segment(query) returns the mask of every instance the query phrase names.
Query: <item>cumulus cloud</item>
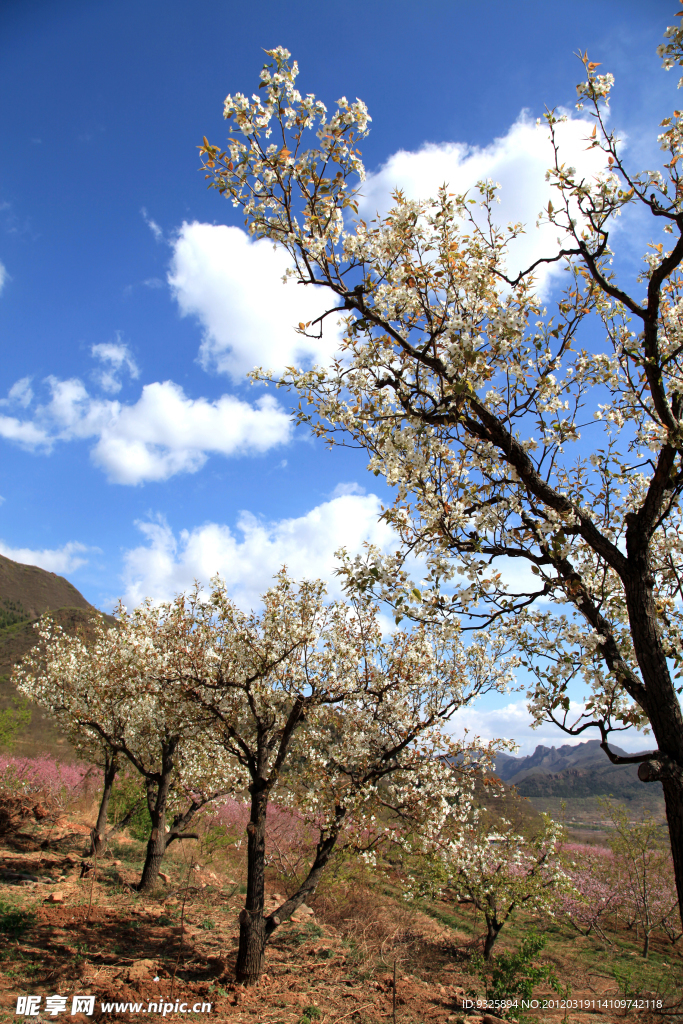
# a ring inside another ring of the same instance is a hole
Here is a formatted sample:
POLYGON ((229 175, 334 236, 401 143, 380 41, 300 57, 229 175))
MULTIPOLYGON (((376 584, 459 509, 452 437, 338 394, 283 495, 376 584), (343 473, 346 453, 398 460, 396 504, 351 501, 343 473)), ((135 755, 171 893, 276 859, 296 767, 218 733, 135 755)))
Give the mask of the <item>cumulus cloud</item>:
MULTIPOLYGON (((95 463, 106 471, 109 480, 124 484, 138 484, 148 480, 160 481, 182 472, 197 472, 211 454, 230 456, 262 453, 289 440, 292 432, 291 418, 272 396, 266 395, 251 404, 226 394, 214 401, 188 398, 180 386, 170 381, 152 383, 143 387, 140 399, 132 404, 92 397, 80 379, 61 380, 51 376, 47 381, 51 394, 49 401, 35 408, 31 420, 0 415, 0 435, 31 449, 41 448, 49 452, 57 440, 96 439, 91 455, 95 463)), ((22 392, 14 398, 20 400, 22 392)))
POLYGON ((12 548, 0 540, 0 554, 19 563, 37 566, 45 570, 59 574, 69 573, 87 563, 87 559, 83 555, 92 549, 78 542, 69 542, 57 549, 51 549, 35 550, 27 548, 12 548))
POLYGON ((331 596, 341 596, 340 581, 334 574, 336 549, 343 546, 353 553, 361 551, 365 540, 387 551, 396 541, 395 535, 385 523, 378 521, 381 508, 378 496, 345 493, 315 507, 302 516, 267 522, 246 511, 241 513, 234 531, 226 525, 209 523, 175 534, 164 518, 137 524, 145 539, 145 543, 125 553, 125 602, 132 607, 147 597, 157 600, 168 599, 178 592, 189 589, 196 578, 206 586, 216 572, 225 579, 231 595, 245 609, 256 607, 261 594, 272 584, 273 577, 284 564, 294 578, 321 578, 327 580, 331 596))
POLYGON ((91 355, 103 364, 103 368, 95 374, 95 378, 101 387, 107 392, 113 394, 121 390, 122 384, 120 377, 121 371, 126 369, 131 378, 135 379, 139 378, 139 369, 127 345, 121 342, 117 335, 117 341, 92 345, 91 355))
POLYGON ((213 368, 238 380, 257 365, 279 372, 288 365, 316 362, 328 362, 338 346, 340 336, 333 316, 327 320, 323 340, 305 339, 294 331, 298 323, 311 321, 334 303, 334 297, 322 289, 298 286, 292 281, 283 284, 282 278, 290 263, 289 256, 266 240, 253 240, 240 228, 194 222, 183 224, 173 245, 173 258, 168 280, 183 315, 195 316, 203 327, 203 336, 199 356, 204 369, 213 368))
POLYGON ((2 262, 0 262, 0 292, 2 291, 6 282, 8 278, 8 274, 7 273, 6 268, 2 262))
POLYGON ((262 453, 290 439, 292 428, 290 417, 270 395, 263 396, 252 405, 227 394, 215 401, 186 398, 182 388, 171 381, 144 386, 140 400, 135 405, 110 407, 108 423, 104 424, 93 452, 94 461, 106 470, 110 478, 117 482, 133 484, 146 480, 163 480, 180 472, 195 472, 202 467, 211 452, 227 456, 262 453))
MULTIPOLYGON (((396 151, 376 172, 369 174, 363 186, 358 212, 366 219, 386 213, 393 204, 391 193, 400 188, 409 199, 418 200, 437 196, 438 188, 445 183, 454 194, 471 190, 472 198, 477 198, 474 188, 478 180, 492 179, 500 184, 500 205, 495 208, 496 220, 501 225, 520 221, 526 225, 526 232, 510 246, 509 270, 515 273, 532 263, 541 256, 552 256, 557 250, 557 229, 547 226, 536 229, 535 225, 540 209, 547 207, 549 198, 557 202, 557 192, 545 180, 545 174, 554 158, 545 126, 538 126, 523 112, 506 134, 484 147, 469 146, 460 142, 426 143, 418 151, 396 151)), ((587 150, 586 139, 594 125, 586 119, 568 117, 567 121, 557 126, 563 161, 574 166, 588 178, 605 169, 605 157, 598 149, 587 150)), ((558 268, 552 267, 537 270, 538 287, 547 287, 550 277, 558 268)))
MULTIPOLYGON (((599 734, 594 736, 588 732, 576 737, 569 736, 552 724, 544 723, 536 729, 532 729, 532 719, 525 700, 517 700, 496 708, 488 708, 477 704, 462 709, 453 716, 450 728, 453 735, 461 737, 467 729, 471 735, 476 735, 485 740, 500 738, 513 740, 520 746, 515 756, 524 756, 533 752, 537 745, 558 747, 566 744, 575 745, 590 739, 599 739, 599 734)), ((652 737, 632 730, 613 735, 613 742, 626 751, 640 751, 650 749, 652 745, 652 737)), ((572 709, 578 718, 584 706, 573 702, 572 709)))

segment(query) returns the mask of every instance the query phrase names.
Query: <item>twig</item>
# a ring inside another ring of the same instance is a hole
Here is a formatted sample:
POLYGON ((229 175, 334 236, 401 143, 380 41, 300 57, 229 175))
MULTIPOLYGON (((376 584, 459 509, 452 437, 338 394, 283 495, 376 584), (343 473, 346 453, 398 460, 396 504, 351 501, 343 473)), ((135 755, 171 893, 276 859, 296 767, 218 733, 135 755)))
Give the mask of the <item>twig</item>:
MULTIPOLYGON (((271 963, 273 967, 301 967, 301 961, 289 962, 283 962, 271 959, 271 963)), ((319 966, 330 966, 336 962, 334 959, 330 959, 305 965, 307 969, 319 966)))
POLYGON ((361 1010, 374 1005, 373 1003, 367 1003, 355 1008, 350 1012, 342 1016, 335 1019, 331 1024, 338 1024, 338 1022, 343 1020, 357 1013, 361 1010))

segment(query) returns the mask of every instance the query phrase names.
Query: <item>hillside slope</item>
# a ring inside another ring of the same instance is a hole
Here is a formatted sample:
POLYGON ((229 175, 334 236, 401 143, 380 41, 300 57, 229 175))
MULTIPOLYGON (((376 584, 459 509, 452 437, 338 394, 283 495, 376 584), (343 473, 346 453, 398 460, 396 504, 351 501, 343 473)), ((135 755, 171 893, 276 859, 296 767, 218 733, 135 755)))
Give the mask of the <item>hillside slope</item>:
MULTIPOLYGON (((0 711, 10 707, 17 694, 10 678, 13 666, 35 645, 37 638, 34 626, 42 614, 49 611, 54 621, 70 634, 80 634, 87 640, 100 614, 69 581, 62 577, 34 566, 21 564, 0 555, 0 711)), ((66 740, 54 723, 36 705, 31 706, 31 722, 18 736, 13 752, 21 756, 36 756, 42 754, 50 754, 71 759, 74 755, 66 740)), ((116 622, 112 616, 104 615, 105 620, 112 625, 116 622)))
POLYGON ((46 611, 69 607, 93 611, 93 607, 67 579, 37 567, 15 562, 0 554, 0 607, 8 608, 12 605, 19 606, 17 610, 24 619, 36 619, 46 611))

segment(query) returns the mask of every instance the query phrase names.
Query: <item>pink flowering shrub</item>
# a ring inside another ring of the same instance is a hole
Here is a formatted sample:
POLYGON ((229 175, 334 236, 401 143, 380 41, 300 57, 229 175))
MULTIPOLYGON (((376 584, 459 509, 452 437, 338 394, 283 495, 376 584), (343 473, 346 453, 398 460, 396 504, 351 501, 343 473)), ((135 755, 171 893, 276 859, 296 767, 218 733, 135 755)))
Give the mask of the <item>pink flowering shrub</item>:
MULTIPOLYGON (((298 813, 270 803, 267 810, 266 827, 266 864, 275 867, 285 882, 296 882, 303 870, 307 870, 317 842, 316 830, 298 813)), ((239 850, 246 841, 246 829, 250 816, 249 803, 230 799, 205 817, 205 852, 210 854, 218 848, 233 846, 239 850)))
POLYGON ((266 863, 274 865, 285 882, 299 882, 307 870, 317 842, 317 837, 314 830, 304 817, 296 812, 283 809, 271 804, 268 809, 266 823, 266 863))
POLYGON ((637 871, 624 850, 616 852, 600 847, 576 844, 564 844, 563 849, 565 869, 576 891, 558 896, 555 912, 566 918, 577 930, 586 936, 594 929, 607 941, 608 916, 614 915, 613 926, 618 915, 622 915, 627 929, 643 930, 645 937, 644 955, 647 955, 650 933, 655 929, 662 929, 672 943, 678 942, 682 934, 671 857, 666 849, 648 851, 647 873, 642 872, 645 861, 641 856, 637 871))
POLYGON ((89 783, 95 788, 99 783, 101 774, 98 769, 79 763, 62 763, 53 758, 47 757, 27 758, 0 753, 0 788, 8 790, 15 794, 33 794, 42 793, 63 802, 81 795, 89 783))
POLYGON ((624 904, 624 893, 615 866, 613 853, 606 848, 577 844, 565 844, 562 848, 565 870, 575 890, 558 895, 556 912, 566 917, 577 930, 586 936, 594 929, 604 938, 603 926, 606 915, 624 904))
POLYGON ((647 864, 647 874, 642 868, 642 862, 638 866, 641 871, 625 870, 623 880, 623 889, 631 927, 636 924, 636 932, 641 928, 645 938, 644 955, 647 955, 650 933, 656 929, 662 929, 673 944, 681 938, 681 922, 671 855, 667 849, 657 851, 647 864))

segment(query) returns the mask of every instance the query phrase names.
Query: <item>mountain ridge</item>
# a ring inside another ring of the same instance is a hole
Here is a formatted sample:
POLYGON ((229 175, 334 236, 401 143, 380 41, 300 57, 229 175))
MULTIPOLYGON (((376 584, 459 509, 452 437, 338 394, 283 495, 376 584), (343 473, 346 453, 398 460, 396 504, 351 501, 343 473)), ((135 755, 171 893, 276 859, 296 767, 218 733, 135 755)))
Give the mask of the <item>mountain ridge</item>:
MULTIPOLYGON (((591 740, 578 744, 565 744, 559 748, 538 745, 532 754, 520 758, 503 753, 497 756, 495 770, 498 777, 508 785, 515 786, 520 795, 532 798, 579 798, 607 796, 628 800, 644 795, 644 785, 637 776, 637 764, 615 765, 609 760, 600 746, 600 740, 591 740)), ((647 784, 652 786, 651 795, 661 795, 661 784, 647 784)), ((628 752, 611 744, 611 749, 620 756, 628 756, 628 752)))

